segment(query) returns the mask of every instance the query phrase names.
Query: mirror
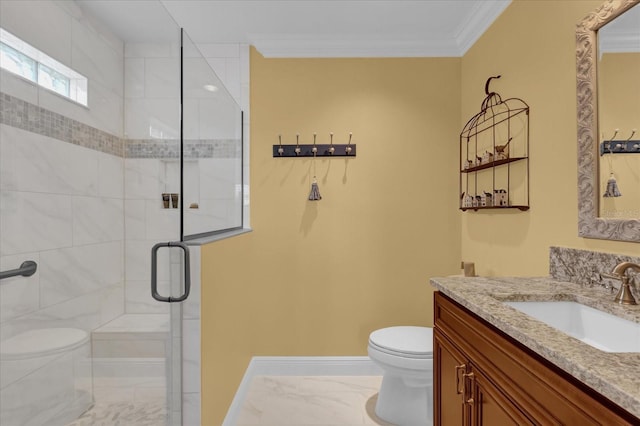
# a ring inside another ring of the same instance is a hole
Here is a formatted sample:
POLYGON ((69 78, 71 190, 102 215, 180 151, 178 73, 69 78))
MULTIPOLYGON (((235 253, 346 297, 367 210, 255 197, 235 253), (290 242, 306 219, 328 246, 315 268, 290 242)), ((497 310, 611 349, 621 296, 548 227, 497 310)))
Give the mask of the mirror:
POLYGON ((640 0, 609 0, 585 18, 578 26, 576 32, 577 99, 578 151, 578 233, 580 237, 625 241, 640 242, 640 215, 630 218, 599 218, 600 193, 599 188, 599 160, 598 101, 597 75, 596 68, 598 54, 597 49, 597 34, 598 30, 639 3, 640 0))
POLYGON ((597 35, 598 46, 597 69, 598 113, 599 142, 602 150, 602 142, 613 140, 619 141, 634 140, 630 147, 635 154, 618 155, 600 151, 599 164, 599 218, 627 218, 631 219, 640 217, 640 154, 640 147, 634 150, 634 144, 640 145, 640 94, 640 63, 640 3, 609 22, 598 30, 597 35), (605 196, 606 188, 613 189, 607 183, 613 173, 621 197, 605 196))

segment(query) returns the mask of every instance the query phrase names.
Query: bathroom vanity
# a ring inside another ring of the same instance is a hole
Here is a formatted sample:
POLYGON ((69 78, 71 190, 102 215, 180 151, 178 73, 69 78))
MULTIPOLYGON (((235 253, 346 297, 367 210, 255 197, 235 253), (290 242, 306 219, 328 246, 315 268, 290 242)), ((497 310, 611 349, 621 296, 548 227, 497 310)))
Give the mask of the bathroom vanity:
POLYGON ((572 301, 604 311, 636 323, 640 322, 640 306, 622 306, 612 302, 613 296, 604 288, 592 288, 546 278, 480 278, 449 277, 432 279, 431 284, 439 290, 435 295, 434 324, 434 425, 499 425, 550 424, 583 425, 594 424, 623 425, 640 424, 640 352, 617 353, 600 350, 507 305, 511 301, 572 301))

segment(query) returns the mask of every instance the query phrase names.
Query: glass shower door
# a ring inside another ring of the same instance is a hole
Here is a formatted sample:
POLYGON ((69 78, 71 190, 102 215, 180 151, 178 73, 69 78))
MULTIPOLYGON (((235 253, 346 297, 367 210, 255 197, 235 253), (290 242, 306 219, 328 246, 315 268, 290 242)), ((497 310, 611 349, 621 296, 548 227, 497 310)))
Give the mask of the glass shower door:
POLYGON ((183 164, 182 127, 182 31, 158 2, 140 1, 119 3, 117 7, 133 7, 150 9, 146 15, 156 19, 153 33, 142 39, 134 39, 125 43, 125 132, 126 136, 125 183, 125 217, 140 228, 127 229, 126 236, 127 241, 126 262, 137 262, 140 255, 148 269, 139 276, 127 277, 127 284, 139 291, 139 303, 131 303, 131 310, 137 313, 155 315, 164 318, 164 390, 165 426, 182 426, 182 304, 189 295, 189 248, 182 243, 182 218, 183 196, 182 174, 183 164))
POLYGON ((187 297, 189 265, 187 247, 181 245, 182 235, 182 62, 181 29, 159 1, 131 0, 108 2, 79 1, 80 6, 114 32, 123 41, 123 115, 124 207, 125 317, 131 318, 131 337, 140 350, 126 355, 140 366, 127 377, 135 387, 132 399, 153 400, 148 411, 156 414, 135 422, 143 425, 182 426, 182 301, 187 297))
POLYGON ((186 33, 183 37, 183 125, 184 129, 183 148, 184 155, 183 168, 184 209, 183 214, 183 239, 188 240, 242 227, 244 194, 243 175, 243 156, 242 111, 228 89, 186 33))

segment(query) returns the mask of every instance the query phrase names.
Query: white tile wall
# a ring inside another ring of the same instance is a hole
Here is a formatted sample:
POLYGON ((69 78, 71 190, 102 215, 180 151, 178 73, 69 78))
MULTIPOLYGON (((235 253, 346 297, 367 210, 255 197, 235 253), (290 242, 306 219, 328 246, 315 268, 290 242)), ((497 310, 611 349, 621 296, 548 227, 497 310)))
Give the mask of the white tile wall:
POLYGON ((68 247, 72 246, 72 208, 71 197, 53 194, 10 191, 0 191, 0 232, 2 236, 0 243, 0 253, 6 255, 68 247))
POLYGON ((95 27, 89 24, 86 20, 80 21, 72 19, 72 68, 83 75, 91 76, 90 80, 98 83, 104 88, 114 92, 122 98, 124 85, 123 78, 123 42, 116 46, 104 42, 105 37, 103 33, 95 27))
POLYGON ((144 78, 145 98, 152 99, 158 98, 163 99, 167 98, 179 101, 180 89, 179 83, 180 81, 180 62, 178 57, 171 58, 145 58, 144 78))
MULTIPOLYGON (((10 319, 36 311, 39 307, 39 284, 40 274, 37 273, 29 277, 14 277, 3 280, 0 286, 0 323, 10 319)), ((0 270, 4 271, 18 268, 26 260, 31 260, 39 264, 40 260, 38 251, 31 253, 25 253, 18 255, 0 256, 0 270)))
POLYGON ((40 254, 40 269, 41 303, 42 307, 54 305, 61 302, 71 300, 79 296, 118 284, 123 281, 123 272, 122 241, 111 242, 47 251, 40 254))
POLYGON ((98 155, 98 196, 112 198, 123 200, 124 196, 124 162, 122 158, 109 155, 98 155))
POLYGON ((3 172, 0 188, 19 191, 58 194, 81 195, 98 195, 98 168, 100 153, 96 151, 6 125, 0 123, 0 166, 3 172))
MULTIPOLYGON (((23 78, 19 77, 3 69, 0 72, 0 87, 4 93, 24 100, 33 104, 37 104, 38 100, 38 86, 35 84, 23 78)), ((1 11, 1 4, 0 9, 1 11)))
POLYGON ((126 98, 143 98, 145 94, 145 84, 144 80, 145 72, 145 62, 144 58, 134 58, 125 58, 124 81, 124 93, 126 98))
MULTIPOLYGON (((0 267, 5 269, 29 257, 38 262, 40 269, 33 277, 6 281, 0 288, 0 339, 5 339, 22 331, 47 325, 94 329, 125 312, 166 313, 169 305, 152 301, 149 288, 150 248, 156 242, 178 239, 177 210, 161 209, 160 193, 177 192, 174 165, 157 160, 119 158, 7 126, 0 125, 0 233, 0 267)), ((88 109, 4 72, 0 73, 0 83, 4 92, 116 135, 149 140, 152 128, 170 138, 178 134, 177 75, 178 45, 137 44, 124 46, 94 20, 83 15, 75 4, 45 2, 0 2, 0 25, 64 63, 76 68, 90 79, 88 109)), ((192 247, 192 293, 184 307, 183 337, 185 425, 200 423, 200 247, 192 247)), ((248 134, 249 46, 209 44, 199 47, 231 93, 245 110, 245 141, 248 134)), ((195 138, 238 138, 225 123, 238 117, 224 117, 214 123, 212 118, 220 116, 221 106, 214 95, 199 95, 196 86, 184 111, 195 120, 186 122, 186 135, 195 138)), ((221 192, 218 199, 201 199, 199 215, 210 225, 216 218, 227 220, 229 209, 215 210, 220 201, 237 197, 234 184, 209 171, 211 167, 228 171, 223 159, 216 164, 202 163, 197 179, 200 185, 211 185, 221 192)), ((178 272, 174 265, 171 271, 167 250, 160 253, 160 292, 168 291, 170 274, 178 272)), ((246 148, 244 173, 248 175, 248 152, 246 148)))
POLYGON ((72 18, 68 13, 53 2, 45 1, 32 2, 28 1, 1 1, 0 6, 0 26, 57 60, 69 66, 71 65, 71 46, 73 42, 71 30, 72 18))
POLYGON ((88 197, 74 196, 72 201, 73 215, 73 241, 75 246, 98 243, 108 241, 122 241, 124 233, 123 199, 88 197))
MULTIPOLYGON (((30 278, 18 277, 4 281, 0 289, 0 342, 29 329, 60 327, 80 328, 89 331, 124 313, 124 162, 121 158, 6 125, 0 125, 0 269, 13 269, 26 259, 38 262, 38 271, 30 278)), ((89 78, 89 109, 3 71, 0 76, 0 91, 120 137, 123 127, 123 44, 82 14, 73 2, 40 1, 36 2, 1 1, 0 6, 0 26, 89 78)), ((55 362, 34 372, 12 368, 12 384, 1 388, 1 424, 58 424, 65 413, 73 417, 87 409, 66 403, 85 393, 90 401, 91 381, 85 378, 74 381, 74 374, 91 375, 91 363, 73 364, 55 362), (71 382, 64 390, 58 386, 71 382)), ((1 365, 4 377, 7 371, 4 359, 1 365)))
POLYGON ((134 139, 148 139, 155 138, 161 134, 164 139, 177 139, 179 136, 179 108, 178 93, 173 98, 139 99, 137 98, 125 99, 125 134, 127 138, 134 139))
POLYGON ((161 185, 161 181, 159 178, 162 171, 163 175, 165 171, 161 169, 162 165, 160 161, 151 159, 124 159, 125 173, 125 198, 128 200, 156 200, 161 203, 161 192, 167 192, 161 185))

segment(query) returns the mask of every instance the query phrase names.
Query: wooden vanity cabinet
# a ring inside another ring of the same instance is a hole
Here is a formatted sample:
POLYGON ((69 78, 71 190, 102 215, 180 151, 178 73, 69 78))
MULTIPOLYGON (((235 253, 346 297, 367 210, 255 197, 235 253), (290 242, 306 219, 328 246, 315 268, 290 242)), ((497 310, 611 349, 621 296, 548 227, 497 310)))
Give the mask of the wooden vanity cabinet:
POLYGON ((434 426, 508 425, 639 425, 640 420, 516 341, 440 292, 435 292, 434 316, 434 426))

